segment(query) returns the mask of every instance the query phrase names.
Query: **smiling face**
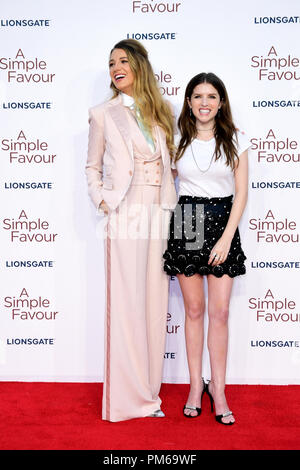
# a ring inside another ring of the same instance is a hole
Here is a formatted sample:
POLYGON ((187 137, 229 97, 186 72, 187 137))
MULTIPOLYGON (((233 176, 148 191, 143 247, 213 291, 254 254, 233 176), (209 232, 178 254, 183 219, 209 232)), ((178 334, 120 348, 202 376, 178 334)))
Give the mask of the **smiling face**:
POLYGON ((190 98, 191 99, 187 98, 188 103, 196 119, 196 125, 208 127, 214 125, 215 121, 215 117, 222 105, 219 93, 214 86, 208 83, 201 83, 196 86, 193 90, 193 92, 190 98))
POLYGON ((133 92, 134 75, 131 69, 126 52, 122 49, 114 49, 111 54, 109 62, 109 70, 111 79, 116 88, 122 92, 132 96, 133 92))

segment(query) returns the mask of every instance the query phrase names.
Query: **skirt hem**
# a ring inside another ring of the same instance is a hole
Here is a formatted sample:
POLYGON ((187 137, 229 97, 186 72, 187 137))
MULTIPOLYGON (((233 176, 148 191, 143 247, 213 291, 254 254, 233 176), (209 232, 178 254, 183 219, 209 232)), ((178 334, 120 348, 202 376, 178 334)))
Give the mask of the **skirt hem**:
POLYGON ((183 274, 187 277, 190 277, 196 274, 202 275, 213 275, 219 278, 226 274, 230 277, 233 278, 237 276, 246 274, 246 269, 244 265, 239 265, 241 266, 234 265, 230 267, 225 268, 221 265, 216 265, 211 268, 207 266, 201 266, 200 268, 196 269, 193 265, 189 265, 183 268, 182 267, 172 266, 172 268, 169 264, 165 263, 164 266, 164 270, 167 274, 171 276, 175 276, 178 274, 183 274))

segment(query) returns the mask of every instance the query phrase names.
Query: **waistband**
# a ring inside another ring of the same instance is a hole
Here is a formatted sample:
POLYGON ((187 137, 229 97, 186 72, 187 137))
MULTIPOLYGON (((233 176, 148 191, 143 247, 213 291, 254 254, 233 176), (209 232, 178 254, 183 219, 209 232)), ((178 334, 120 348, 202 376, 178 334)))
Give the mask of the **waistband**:
POLYGON ((183 203, 209 204, 218 204, 218 203, 222 204, 227 203, 231 203, 233 198, 233 195, 232 195, 225 197, 213 197, 215 198, 200 197, 187 195, 183 195, 179 197, 178 203, 182 204, 183 203))

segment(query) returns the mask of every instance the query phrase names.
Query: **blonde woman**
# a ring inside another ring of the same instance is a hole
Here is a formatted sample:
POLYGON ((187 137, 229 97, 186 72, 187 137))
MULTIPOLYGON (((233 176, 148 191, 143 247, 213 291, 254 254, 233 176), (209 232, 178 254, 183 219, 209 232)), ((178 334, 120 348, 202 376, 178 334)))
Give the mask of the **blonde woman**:
POLYGON ((110 52, 109 67, 113 96, 111 100, 89 109, 89 142, 86 172, 90 197, 98 209, 107 219, 107 236, 105 241, 106 296, 105 347, 104 381, 102 407, 102 419, 114 422, 139 417, 164 417, 159 396, 163 364, 168 296, 168 276, 164 273, 161 258, 166 246, 168 218, 177 200, 170 164, 173 147, 173 118, 169 106, 162 98, 145 48, 137 41, 129 39, 118 42, 110 52))

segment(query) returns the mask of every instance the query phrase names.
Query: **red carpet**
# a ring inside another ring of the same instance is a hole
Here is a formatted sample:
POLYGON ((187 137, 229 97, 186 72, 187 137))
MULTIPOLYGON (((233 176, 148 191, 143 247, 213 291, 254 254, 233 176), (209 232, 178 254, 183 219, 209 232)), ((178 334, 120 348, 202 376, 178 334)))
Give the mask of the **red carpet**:
POLYGON ((205 449, 214 450, 272 450, 287 449, 294 450, 300 448, 300 415, 299 386, 240 386, 235 385, 227 386, 227 397, 237 421, 234 426, 228 427, 216 423, 210 411, 207 395, 203 400, 203 411, 201 417, 194 419, 184 418, 181 411, 188 393, 188 385, 179 385, 163 384, 161 394, 166 418, 152 418, 136 419, 119 423, 110 423, 102 421, 100 417, 100 408, 102 385, 93 383, 43 383, 1 382, 0 387, 1 411, 0 438, 0 450, 72 450, 105 449, 110 450, 123 449, 170 450, 178 449, 187 450, 205 449))

